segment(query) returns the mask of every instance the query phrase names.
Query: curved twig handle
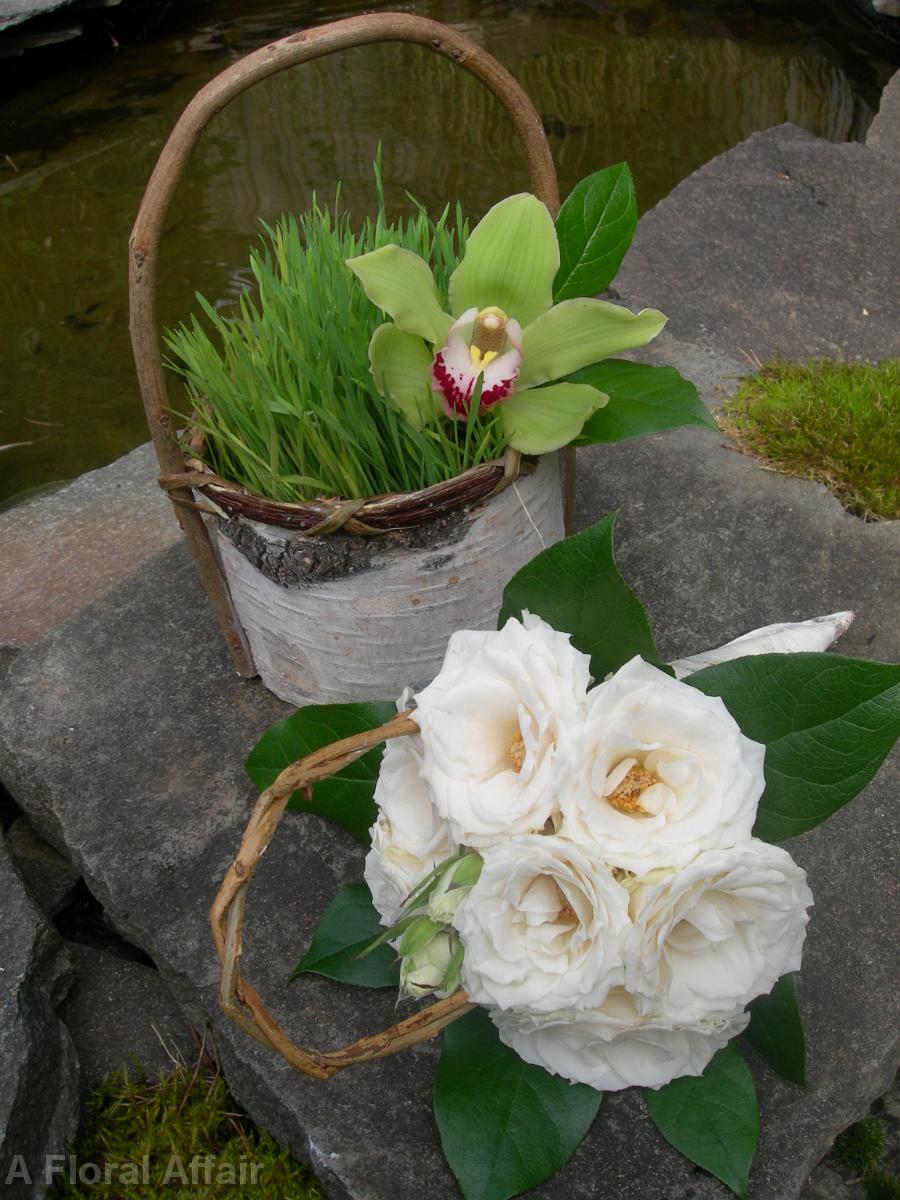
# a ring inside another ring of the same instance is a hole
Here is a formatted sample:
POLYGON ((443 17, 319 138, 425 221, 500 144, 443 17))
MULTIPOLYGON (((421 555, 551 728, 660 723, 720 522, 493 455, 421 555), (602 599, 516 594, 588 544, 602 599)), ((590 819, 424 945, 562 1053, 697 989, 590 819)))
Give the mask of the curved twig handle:
POLYGON ((285 1059, 294 1068, 305 1075, 324 1080, 349 1066, 390 1055, 431 1037, 473 1008, 462 990, 426 1008, 381 1033, 361 1039, 337 1051, 326 1052, 298 1047, 284 1032, 267 1009, 258 994, 241 973, 242 934, 247 888, 284 812, 290 796, 298 790, 310 789, 315 782, 329 777, 385 740, 418 733, 418 726, 404 712, 384 726, 329 745, 288 766, 260 796, 243 835, 238 855, 230 866, 210 913, 211 929, 221 967, 219 999, 225 1014, 250 1036, 285 1059))
MULTIPOLYGON (((159 157, 142 200, 129 243, 130 297, 130 330, 137 374, 149 427, 163 475, 184 473, 185 460, 173 426, 160 354, 155 305, 157 261, 162 226, 172 198, 200 134, 215 114, 254 84, 286 68, 347 48, 381 42, 411 42, 426 46, 468 70, 500 100, 512 120, 523 149, 533 191, 555 215, 560 204, 553 160, 538 113, 514 77, 473 40, 439 23, 409 13, 379 13, 358 16, 302 31, 260 48, 220 73, 198 92, 180 117, 159 157)), ((256 673, 241 625, 234 612, 221 569, 213 553, 201 513, 183 503, 192 499, 188 488, 169 493, 239 674, 250 676, 256 673)))

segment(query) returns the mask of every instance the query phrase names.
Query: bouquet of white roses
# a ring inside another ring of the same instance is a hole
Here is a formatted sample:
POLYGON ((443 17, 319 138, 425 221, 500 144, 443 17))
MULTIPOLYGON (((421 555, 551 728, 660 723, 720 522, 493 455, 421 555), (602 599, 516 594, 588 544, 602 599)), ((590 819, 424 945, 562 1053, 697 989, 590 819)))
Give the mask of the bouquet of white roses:
MULTIPOLYGON (((611 517, 540 554, 508 584, 498 631, 460 631, 451 638, 441 672, 419 692, 400 698, 408 728, 316 788, 295 794, 289 807, 331 815, 368 846, 364 887, 349 884, 331 904, 293 976, 308 971, 363 985, 398 985, 405 996, 457 996, 435 1082, 435 1112, 445 1152, 466 1197, 500 1200, 532 1188, 566 1163, 591 1125, 603 1091, 641 1086, 652 1121, 676 1147, 744 1197, 760 1119, 751 1075, 732 1039, 742 1032, 787 1079, 804 1082, 803 1028, 791 973, 799 969, 812 896, 804 872, 777 841, 815 827, 868 783, 900 730, 900 668, 821 653, 853 618, 848 614, 757 631, 719 650, 667 665, 660 660, 645 613, 614 567, 611 517)), ((267 733, 246 764, 255 782, 270 784, 280 768, 344 735, 377 728, 397 711, 386 703, 308 707, 267 733)))

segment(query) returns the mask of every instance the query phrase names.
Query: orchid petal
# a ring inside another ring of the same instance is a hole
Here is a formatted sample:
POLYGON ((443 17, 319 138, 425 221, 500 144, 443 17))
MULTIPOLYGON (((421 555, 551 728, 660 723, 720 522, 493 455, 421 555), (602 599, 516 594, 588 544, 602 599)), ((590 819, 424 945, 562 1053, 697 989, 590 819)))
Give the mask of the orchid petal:
POLYGON ((391 317, 400 331, 421 337, 434 344, 442 345, 451 324, 451 318, 443 312, 432 272, 424 260, 412 252, 395 245, 386 245, 372 252, 347 260, 347 265, 359 279, 369 299, 391 317))
POLYGON ((375 330, 369 345, 369 356, 373 378, 380 393, 387 396, 414 429, 420 429, 435 416, 436 408, 431 391, 430 378, 432 355, 421 338, 402 331, 392 324, 383 324, 375 330))
POLYGON ((501 404, 499 410, 503 431, 511 447, 527 454, 547 453, 565 446, 575 438, 590 415, 607 403, 608 396, 589 385, 559 383, 546 387, 521 391, 501 404))
POLYGON ((561 302, 535 319, 523 332, 523 366, 519 380, 519 388, 532 387, 550 381, 560 379, 574 371, 622 351, 644 345, 653 339, 665 325, 667 318, 657 310, 645 309, 636 314, 621 306, 590 298, 578 298, 561 302))
POLYGON ((559 250, 554 223, 546 206, 531 194, 519 194, 507 198, 491 208, 470 234, 463 259, 451 277, 449 285, 450 307, 454 315, 474 305, 479 310, 495 305, 525 326, 552 305, 552 284, 559 266, 559 250))

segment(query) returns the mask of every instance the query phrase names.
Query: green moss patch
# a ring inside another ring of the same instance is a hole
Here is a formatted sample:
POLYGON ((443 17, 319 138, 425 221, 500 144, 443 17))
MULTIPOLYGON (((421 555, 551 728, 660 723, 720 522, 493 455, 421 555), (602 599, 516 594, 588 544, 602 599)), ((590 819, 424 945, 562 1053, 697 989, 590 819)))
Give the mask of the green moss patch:
POLYGON ((84 1126, 68 1157, 55 1165, 56 1177, 50 1200, 274 1200, 324 1200, 318 1182, 267 1134, 257 1130, 231 1099, 222 1076, 208 1062, 195 1071, 182 1067, 154 1082, 124 1068, 100 1083, 91 1098, 84 1126))
POLYGON ((900 518, 900 360, 895 359, 876 364, 845 364, 825 360, 801 364, 777 362, 764 366, 757 376, 742 381, 734 398, 725 404, 719 418, 720 426, 744 449, 782 472, 824 483, 850 512, 869 520, 900 518))

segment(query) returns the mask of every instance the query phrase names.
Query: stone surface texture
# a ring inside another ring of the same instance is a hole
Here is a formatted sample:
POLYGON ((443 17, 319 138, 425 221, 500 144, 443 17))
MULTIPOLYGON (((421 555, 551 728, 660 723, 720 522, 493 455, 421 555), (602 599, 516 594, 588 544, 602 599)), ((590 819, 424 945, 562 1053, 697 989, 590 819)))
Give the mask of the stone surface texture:
MULTIPOLYGON (((68 855, 125 936, 152 955, 186 1018, 199 1028, 210 1019, 230 1087, 254 1118, 315 1168, 334 1200, 450 1200, 460 1194, 442 1156, 430 1106, 434 1044, 340 1075, 326 1085, 303 1079, 219 1016, 218 972, 205 917, 256 798, 240 764, 261 733, 289 710, 258 683, 236 679, 183 545, 159 552, 41 641, 12 655, 0 701, 0 777, 41 834, 68 855)), ((672 363, 696 380, 712 406, 748 367, 742 351, 809 353, 840 347, 848 356, 887 353, 886 311, 895 291, 889 244, 871 209, 885 212, 886 162, 862 146, 833 146, 784 127, 756 137, 702 170, 643 220, 620 287, 628 303, 656 305, 673 314, 669 330, 645 358, 672 363), (872 319, 856 315, 863 290, 869 298, 872 319)), ((685 430, 580 453, 578 522, 582 527, 617 507, 619 565, 650 611, 663 653, 671 659, 725 641, 753 627, 850 608, 859 616, 837 650, 869 658, 897 658, 900 524, 862 525, 820 487, 762 470, 713 432, 685 430)), ((785 1084, 751 1054, 763 1111, 762 1137, 749 1191, 754 1200, 795 1200, 837 1131, 861 1116, 892 1080, 897 1061, 897 759, 893 759, 857 802, 789 846, 808 873, 816 902, 800 983, 811 1062, 809 1090, 785 1084)), ((244 969, 294 1039, 328 1048, 396 1021, 394 995, 353 989, 311 977, 287 987, 285 981, 337 886, 361 878, 362 849, 318 819, 288 815, 269 849, 250 888, 244 944, 244 969)), ((681 1158, 653 1129, 636 1094, 606 1096, 597 1123, 567 1168, 531 1194, 542 1200, 725 1200, 725 1187, 681 1158)))
POLYGON ((0 513, 0 645, 19 647, 31 644, 133 570, 146 557, 177 542, 181 536, 171 505, 156 483, 157 466, 152 447, 147 443, 105 468, 85 474, 66 487, 0 513))
POLYGON ((82 1097, 104 1076, 124 1066, 143 1071, 151 1080, 181 1064, 193 1067, 197 1056, 197 1045, 186 1022, 159 973, 150 967, 91 946, 70 942, 66 946, 76 970, 75 982, 59 1012, 70 1032, 81 1068, 82 1097))
POLYGON ((882 94, 879 110, 869 129, 866 139, 867 146, 896 164, 900 164, 900 70, 888 82, 882 94))
POLYGON ((51 12, 71 4, 73 0, 0 0, 0 31, 13 27, 45 13, 51 12))
POLYGON ((672 335, 737 356, 809 358, 818 356, 875 359, 900 354, 900 332, 896 319, 896 281, 900 274, 900 208, 889 199, 900 194, 900 166, 856 143, 831 144, 789 124, 756 134, 695 172, 641 219, 635 241, 615 281, 615 290, 634 305, 656 307, 669 315, 672 335))
POLYGON ((17 868, 41 910, 48 916, 55 916, 73 896, 79 877, 67 859, 36 834, 26 818, 22 817, 13 822, 6 834, 8 847, 17 868))
POLYGON ((22 883, 0 836, 0 893, 3 905, 3 920, 0 924, 0 1191, 6 1200, 32 1200, 44 1194, 45 1156, 65 1153, 78 1123, 78 1066, 70 1036, 55 1012, 71 981, 72 968, 61 941, 39 911, 22 883))

